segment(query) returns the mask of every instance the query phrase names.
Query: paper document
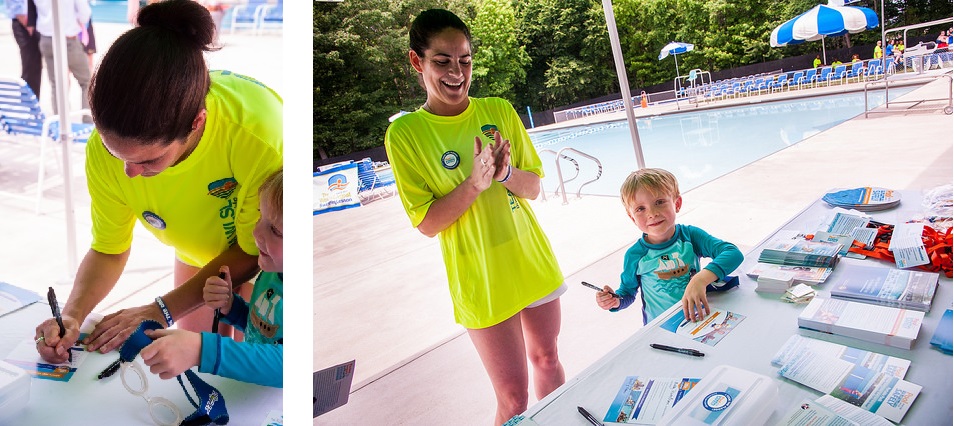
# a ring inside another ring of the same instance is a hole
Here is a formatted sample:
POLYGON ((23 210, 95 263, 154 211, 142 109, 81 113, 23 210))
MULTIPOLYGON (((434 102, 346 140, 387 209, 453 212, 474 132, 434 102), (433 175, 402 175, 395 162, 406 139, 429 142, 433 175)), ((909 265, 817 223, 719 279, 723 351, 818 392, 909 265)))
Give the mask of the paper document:
POLYGON ((71 348, 72 356, 72 362, 66 362, 58 364, 49 363, 42 359, 37 351, 36 343, 32 337, 20 342, 4 360, 23 369, 29 374, 37 378, 65 382, 69 381, 88 355, 85 349, 80 343, 93 329, 98 322, 102 319, 102 315, 93 313, 89 315, 80 328, 80 336, 75 345, 71 348))
POLYGON ((699 380, 698 378, 658 378, 635 376, 628 376, 621 387, 603 420, 608 422, 653 425, 657 423, 664 415, 669 410, 691 390, 699 380))
POLYGON ((733 330, 747 317, 740 314, 710 306, 710 314, 700 321, 694 322, 686 319, 681 309, 677 310, 660 325, 660 327, 677 334, 708 345, 714 346, 733 330))
POLYGON ((780 426, 858 426, 860 423, 846 419, 823 405, 807 399, 804 399, 788 412, 778 424, 780 426))
POLYGON ((26 289, 3 282, 0 282, 0 316, 10 313, 42 299, 39 295, 26 289))

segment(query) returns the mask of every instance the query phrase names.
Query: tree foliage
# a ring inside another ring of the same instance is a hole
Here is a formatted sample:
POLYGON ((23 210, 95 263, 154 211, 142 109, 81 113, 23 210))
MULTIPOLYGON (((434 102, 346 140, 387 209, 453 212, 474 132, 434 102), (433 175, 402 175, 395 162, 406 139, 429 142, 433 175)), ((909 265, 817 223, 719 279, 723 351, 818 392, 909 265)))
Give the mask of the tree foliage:
MULTIPOLYGON (((314 156, 337 156, 382 145, 389 117, 401 110, 414 110, 424 102, 426 96, 408 59, 408 29, 413 18, 424 9, 438 7, 453 11, 470 26, 475 50, 471 96, 498 96, 509 100, 520 110, 528 106, 537 112, 620 92, 601 0, 346 0, 336 3, 314 2, 314 156)), ((819 4, 820 0, 613 0, 614 12, 627 74, 633 89, 670 81, 675 77, 674 58, 657 59, 661 47, 672 40, 695 44, 695 50, 678 56, 680 73, 696 68, 713 71, 821 51, 821 41, 779 48, 769 47, 769 34, 778 25, 819 4)), ((951 17, 952 0, 884 0, 885 28, 892 28, 951 17)), ((881 29, 824 39, 827 50, 872 43, 881 37, 881 29)), ((851 5, 872 8, 880 17, 882 0, 862 0, 851 5)), ((940 26, 908 33, 917 36, 937 33, 940 26)))

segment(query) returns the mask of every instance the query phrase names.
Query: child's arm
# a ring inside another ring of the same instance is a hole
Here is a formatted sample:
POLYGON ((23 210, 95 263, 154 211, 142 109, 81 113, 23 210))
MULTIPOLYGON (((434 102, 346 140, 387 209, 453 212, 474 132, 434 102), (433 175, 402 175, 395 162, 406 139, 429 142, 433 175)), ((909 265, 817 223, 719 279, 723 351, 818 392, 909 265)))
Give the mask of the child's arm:
POLYGON ((685 318, 695 321, 701 320, 710 313, 709 306, 706 295, 706 286, 719 278, 714 273, 708 269, 704 269, 692 276, 687 286, 681 301, 685 318))
POLYGON ((198 364, 200 372, 213 374, 245 382, 253 383, 265 386, 278 387, 283 387, 283 344, 238 342, 213 333, 201 333, 202 347, 201 359, 198 364))
POLYGON ((198 365, 202 348, 202 339, 198 333, 179 329, 158 329, 145 331, 147 336, 155 340, 139 352, 145 364, 150 367, 150 371, 165 380, 175 377, 194 366, 198 365))
POLYGON ((713 260, 690 279, 682 299, 682 303, 685 317, 695 320, 699 320, 710 313, 705 290, 707 285, 718 280, 725 279, 726 275, 736 269, 744 261, 744 256, 734 244, 716 238, 699 228, 692 226, 687 226, 690 239, 698 256, 711 258, 713 260))
POLYGON ((220 266, 220 273, 226 278, 221 278, 218 276, 210 276, 206 281, 203 291, 203 299, 207 307, 213 309, 217 309, 222 313, 222 318, 227 324, 231 325, 243 333, 247 322, 248 308, 247 303, 237 294, 233 292, 228 266, 220 266))

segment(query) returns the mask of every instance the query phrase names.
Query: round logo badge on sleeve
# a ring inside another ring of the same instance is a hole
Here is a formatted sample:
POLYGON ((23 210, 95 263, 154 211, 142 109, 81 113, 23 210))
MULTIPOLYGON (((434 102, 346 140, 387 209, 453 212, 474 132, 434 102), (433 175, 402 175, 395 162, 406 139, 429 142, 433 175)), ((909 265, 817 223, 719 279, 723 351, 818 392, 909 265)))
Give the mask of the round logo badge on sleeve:
POLYGON ((142 215, 145 221, 155 228, 160 230, 164 230, 166 228, 166 224, 163 219, 154 213, 150 211, 143 211, 142 215))
POLYGON ((454 151, 446 151, 442 156, 441 160, 442 164, 446 169, 451 170, 457 168, 460 163, 460 158, 459 154, 454 151))

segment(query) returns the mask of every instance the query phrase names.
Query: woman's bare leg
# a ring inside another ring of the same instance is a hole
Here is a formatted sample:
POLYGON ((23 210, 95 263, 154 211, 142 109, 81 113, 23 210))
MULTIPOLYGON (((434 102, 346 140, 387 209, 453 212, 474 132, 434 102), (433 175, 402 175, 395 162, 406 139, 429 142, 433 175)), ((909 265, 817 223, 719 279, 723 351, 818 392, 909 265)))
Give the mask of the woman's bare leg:
POLYGON ((520 314, 527 351, 533 370, 534 388, 537 399, 542 399, 565 382, 565 375, 563 367, 559 359, 557 344, 558 337, 561 327, 561 310, 560 299, 559 298, 538 307, 524 309, 520 314))
POLYGON ((526 410, 528 401, 528 375, 525 346, 521 324, 521 315, 517 314, 499 324, 481 329, 468 329, 468 333, 487 372, 493 386, 497 402, 495 424, 499 425, 504 423, 514 416, 526 410))

